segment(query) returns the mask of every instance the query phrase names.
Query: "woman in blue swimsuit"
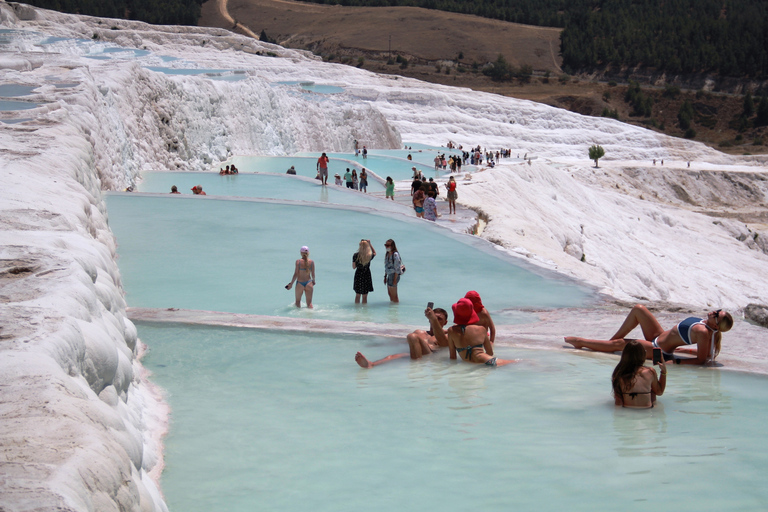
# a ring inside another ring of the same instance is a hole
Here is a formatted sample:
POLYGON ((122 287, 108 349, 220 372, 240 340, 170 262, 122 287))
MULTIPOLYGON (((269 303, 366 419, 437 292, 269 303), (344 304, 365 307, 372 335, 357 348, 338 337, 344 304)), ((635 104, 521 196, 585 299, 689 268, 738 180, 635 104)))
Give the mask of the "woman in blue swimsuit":
POLYGON ((729 313, 720 309, 708 313, 706 318, 689 317, 668 330, 664 330, 654 316, 645 306, 635 305, 625 319, 618 331, 608 340, 595 340, 576 337, 566 337, 565 341, 577 348, 585 348, 602 352, 614 352, 622 350, 630 339, 625 337, 637 326, 641 327, 644 339, 638 340, 646 350, 646 358, 652 358, 652 348, 661 348, 665 360, 673 360, 675 364, 704 364, 715 359, 720 352, 722 333, 729 331, 733 325, 733 318, 729 313), (696 358, 678 358, 673 355, 675 349, 686 345, 695 345, 696 358))
POLYGON ((313 294, 313 290, 315 283, 315 268, 314 261, 309 258, 309 250, 307 246, 302 246, 300 250, 301 258, 295 261, 295 271, 290 283, 285 288, 289 291, 296 280, 295 299, 295 306, 301 308, 301 300, 302 294, 304 294, 308 308, 313 308, 312 300, 313 294))

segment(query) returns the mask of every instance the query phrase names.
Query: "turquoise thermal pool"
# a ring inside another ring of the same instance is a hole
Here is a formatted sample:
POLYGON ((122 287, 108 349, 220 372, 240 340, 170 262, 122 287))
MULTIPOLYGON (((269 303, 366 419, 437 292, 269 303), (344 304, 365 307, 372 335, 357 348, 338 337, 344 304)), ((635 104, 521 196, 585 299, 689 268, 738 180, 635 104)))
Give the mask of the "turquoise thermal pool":
POLYGON ((0 111, 13 111, 30 110, 38 107, 42 104, 31 102, 20 101, 6 100, 0 100, 0 111))
POLYGON ((2 84, 0 87, 0 97, 20 97, 30 95, 37 86, 31 86, 16 84, 2 84))
POLYGON ((768 395, 765 377, 699 368, 670 368, 667 390, 653 410, 616 409, 610 395, 609 376, 617 360, 616 356, 497 348, 500 357, 523 359, 519 364, 491 370, 462 362, 452 362, 441 352, 416 363, 404 358, 364 371, 352 359, 357 350, 374 359, 406 349, 403 339, 178 326, 139 323, 139 335, 151 348, 143 363, 153 372, 153 380, 166 389, 172 412, 161 485, 171 511, 289 511, 311 509, 316 511, 361 510, 369 511, 422 510, 505 512, 512 510, 639 511, 655 510, 754 511, 768 508, 768 488, 764 485, 768 456, 765 429, 768 395))
POLYGON ((517 308, 552 308, 584 305, 593 299, 592 292, 569 281, 542 274, 475 237, 453 233, 424 220, 404 215, 371 213, 371 207, 309 206, 303 203, 250 200, 223 200, 207 197, 158 195, 148 196, 133 194, 110 195, 107 199, 111 227, 117 238, 119 259, 128 305, 137 307, 190 309, 336 320, 420 325, 424 321, 423 310, 429 300, 446 309, 469 290, 477 290, 497 315, 497 323, 515 323, 517 308), (318 270, 313 310, 293 307, 294 293, 283 288, 290 281, 301 245, 308 245, 318 270), (361 238, 371 239, 378 254, 372 264, 374 287, 367 306, 355 306, 351 260, 361 238), (390 305, 383 282, 384 241, 393 237, 408 269, 399 286, 401 304, 390 305))
MULTIPOLYGON (((234 163, 241 173, 266 173, 285 174, 288 168, 293 166, 299 176, 315 178, 317 174, 317 161, 322 153, 318 152, 312 156, 236 156, 224 163, 220 164, 218 168, 223 168, 227 165, 234 163)), ((328 164, 329 173, 328 182, 333 184, 335 173, 343 177, 347 168, 357 170, 358 176, 362 168, 373 170, 364 162, 354 161, 354 155, 345 155, 341 158, 331 158, 328 164)), ((369 176, 368 185, 369 192, 384 191, 383 181, 387 175, 380 176, 381 181, 377 180, 373 175, 369 176)), ((408 178, 412 173, 408 171, 408 178)))
POLYGON ((137 192, 169 193, 173 185, 177 186, 180 193, 190 195, 192 186, 201 185, 208 195, 217 196, 264 198, 366 207, 372 207, 378 210, 405 213, 413 211, 409 207, 383 198, 383 188, 379 186, 368 186, 369 194, 378 191, 380 197, 375 197, 342 187, 331 185, 324 187, 320 186, 318 181, 299 178, 287 175, 252 174, 222 175, 213 173, 162 172, 144 172, 142 180, 137 187, 137 192))
MULTIPOLYGON (((410 180, 413 176, 412 166, 423 172, 423 176, 435 178, 446 176, 449 171, 435 171, 433 159, 437 153, 420 155, 412 161, 407 160, 407 155, 402 155, 402 150, 392 150, 387 152, 381 151, 376 154, 369 154, 367 158, 363 158, 362 154, 357 156, 353 154, 339 153, 327 153, 330 160, 329 164, 332 165, 337 162, 342 162, 340 166, 345 167, 344 162, 353 162, 370 170, 383 179, 390 175, 394 181, 410 180)), ((468 165, 463 167, 463 171, 474 171, 474 167, 468 165)), ((309 153, 299 153, 299 156, 305 156, 312 159, 309 153)), ((315 162, 321 153, 317 153, 314 158, 315 162)))

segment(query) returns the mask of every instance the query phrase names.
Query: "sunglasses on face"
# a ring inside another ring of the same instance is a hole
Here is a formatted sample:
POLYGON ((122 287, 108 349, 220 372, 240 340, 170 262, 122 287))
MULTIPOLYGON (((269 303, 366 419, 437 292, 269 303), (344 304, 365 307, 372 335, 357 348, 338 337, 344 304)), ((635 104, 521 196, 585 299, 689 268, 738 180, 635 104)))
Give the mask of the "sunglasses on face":
POLYGON ((719 324, 720 316, 722 309, 719 309, 712 312, 713 316, 714 314, 716 325, 719 324))

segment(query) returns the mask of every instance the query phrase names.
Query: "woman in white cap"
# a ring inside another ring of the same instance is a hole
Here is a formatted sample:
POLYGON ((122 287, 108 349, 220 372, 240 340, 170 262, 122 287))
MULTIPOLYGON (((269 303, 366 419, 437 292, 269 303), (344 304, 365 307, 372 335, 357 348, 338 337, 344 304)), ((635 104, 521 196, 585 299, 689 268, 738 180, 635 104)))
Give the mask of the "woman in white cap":
POLYGON ((309 250, 307 246, 302 246, 300 250, 301 258, 295 261, 295 271, 290 283, 285 288, 289 291, 296 280, 295 299, 295 306, 301 308, 301 300, 302 294, 304 294, 308 308, 313 308, 312 302, 313 290, 315 283, 315 265, 313 260, 309 259, 309 250))

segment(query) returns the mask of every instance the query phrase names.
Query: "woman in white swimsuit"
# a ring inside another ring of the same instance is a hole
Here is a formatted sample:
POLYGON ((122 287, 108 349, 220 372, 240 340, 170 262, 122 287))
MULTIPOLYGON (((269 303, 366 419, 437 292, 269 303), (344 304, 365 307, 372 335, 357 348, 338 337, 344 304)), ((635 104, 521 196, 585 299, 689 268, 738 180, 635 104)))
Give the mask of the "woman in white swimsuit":
POLYGON ((661 348, 665 360, 673 360, 675 364, 704 364, 709 361, 713 361, 720 352, 722 333, 729 331, 733 325, 733 317, 727 312, 720 309, 708 313, 706 318, 689 317, 668 330, 664 330, 654 316, 645 306, 635 305, 625 319, 618 331, 608 340, 596 340, 577 337, 564 337, 565 341, 577 348, 583 348, 603 352, 614 352, 622 350, 629 340, 626 336, 637 326, 641 327, 644 339, 638 340, 646 350, 646 358, 652 358, 652 348, 661 348), (685 345, 696 345, 695 358, 678 358, 673 355, 676 348, 685 345))

